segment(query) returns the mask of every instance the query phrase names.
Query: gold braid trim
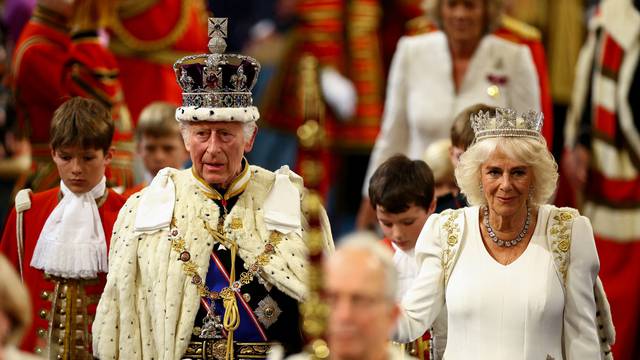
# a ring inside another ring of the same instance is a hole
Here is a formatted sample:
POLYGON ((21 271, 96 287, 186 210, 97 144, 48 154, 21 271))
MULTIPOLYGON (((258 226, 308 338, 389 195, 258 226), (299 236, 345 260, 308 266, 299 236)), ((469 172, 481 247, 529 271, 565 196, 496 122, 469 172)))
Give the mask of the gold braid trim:
MULTIPOLYGON (((222 291, 226 292, 222 295, 225 312, 223 320, 223 324, 224 328, 228 333, 226 348, 226 360, 234 360, 234 348, 233 343, 234 333, 240 325, 240 317, 236 298, 228 287, 222 291)), ((232 286, 235 281, 235 260, 238 248, 237 243, 234 241, 231 245, 231 267, 229 277, 229 286, 232 286)))
POLYGON ((459 215, 460 211, 450 211, 442 213, 448 215, 447 219, 443 225, 443 228, 446 232, 446 247, 443 251, 441 261, 444 274, 444 282, 446 287, 452 269, 451 266, 456 254, 457 249, 456 245, 459 243, 460 230, 458 224, 455 222, 459 215))
POLYGON ((566 288, 566 281, 569 263, 569 251, 571 243, 571 228, 575 214, 569 211, 560 211, 554 215, 550 231, 551 241, 551 250, 560 275, 561 273, 564 288, 566 288))
POLYGON ((178 19, 173 29, 165 37, 154 40, 143 40, 138 38, 126 29, 126 28, 122 23, 119 16, 115 17, 112 22, 111 27, 117 38, 113 40, 122 42, 128 48, 144 52, 151 52, 164 49, 174 44, 185 32, 188 24, 188 19, 190 14, 189 9, 190 0, 182 0, 180 12, 178 19))

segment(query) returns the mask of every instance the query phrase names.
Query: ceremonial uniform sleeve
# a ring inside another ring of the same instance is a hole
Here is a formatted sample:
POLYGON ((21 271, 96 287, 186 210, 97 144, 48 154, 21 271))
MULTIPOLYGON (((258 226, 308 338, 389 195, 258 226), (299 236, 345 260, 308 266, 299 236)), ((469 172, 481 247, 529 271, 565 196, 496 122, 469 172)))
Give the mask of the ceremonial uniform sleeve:
POLYGON ((512 71, 509 92, 509 106, 514 109, 520 112, 525 112, 531 110, 540 111, 541 107, 540 92, 540 86, 537 73, 530 50, 526 45, 518 45, 518 48, 512 60, 512 71))
POLYGON ((11 211, 8 217, 4 227, 2 238, 0 241, 0 252, 13 264, 17 267, 18 261, 18 257, 16 239, 16 224, 17 214, 14 207, 11 211))
POLYGON ((594 287, 599 269, 599 262, 591 225, 587 217, 581 216, 575 219, 572 229, 571 252, 566 283, 566 293, 564 313, 564 345, 566 360, 589 359, 600 359, 600 342, 598 338, 596 315, 596 305, 594 295, 594 287))
POLYGON ((118 70, 116 60, 108 50, 101 44, 95 31, 88 31, 72 35, 72 42, 69 51, 69 58, 65 65, 65 77, 63 80, 66 88, 71 95, 93 98, 101 102, 108 107, 112 107, 115 101, 115 97, 121 90, 121 86, 117 78, 118 74, 118 70))
POLYGON ((368 196, 369 180, 379 165, 391 156, 397 153, 406 154, 409 140, 409 128, 407 116, 407 77, 406 71, 407 67, 406 63, 410 55, 406 38, 400 38, 397 48, 392 61, 388 79, 386 98, 384 109, 382 125, 374 146, 365 178, 362 191, 363 196, 368 196))
POLYGON ((442 264, 442 244, 443 238, 440 231, 443 221, 447 217, 440 214, 433 214, 428 219, 417 240, 415 252, 416 260, 419 265, 419 271, 410 289, 403 297, 401 303, 401 311, 396 332, 394 336, 394 340, 404 343, 410 342, 422 336, 432 323, 440 312, 445 302, 444 271, 442 264))

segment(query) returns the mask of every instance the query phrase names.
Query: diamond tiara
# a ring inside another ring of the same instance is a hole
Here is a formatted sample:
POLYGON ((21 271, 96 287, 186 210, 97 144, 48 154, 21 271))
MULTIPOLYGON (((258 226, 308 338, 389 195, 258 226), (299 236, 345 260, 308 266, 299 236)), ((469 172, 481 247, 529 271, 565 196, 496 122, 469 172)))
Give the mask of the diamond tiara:
POLYGON ((543 117, 542 113, 531 110, 521 114, 512 109, 502 108, 497 108, 494 113, 491 111, 480 111, 476 114, 472 114, 470 118, 475 137, 474 143, 487 138, 498 137, 528 137, 538 140, 542 139, 540 132, 543 124, 543 117))

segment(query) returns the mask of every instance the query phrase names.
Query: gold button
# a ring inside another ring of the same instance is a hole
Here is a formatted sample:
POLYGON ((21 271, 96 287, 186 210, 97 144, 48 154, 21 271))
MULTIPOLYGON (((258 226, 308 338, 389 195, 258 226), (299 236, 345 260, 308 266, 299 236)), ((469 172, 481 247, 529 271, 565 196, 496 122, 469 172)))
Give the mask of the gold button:
POLYGON ((58 354, 56 358, 59 360, 62 360, 63 359, 63 355, 62 354, 58 354))
POLYGON ((59 345, 63 345, 64 343, 64 339, 62 338, 58 338, 57 342, 58 342, 59 345))
POLYGON ((500 95, 500 91, 499 87, 495 85, 492 85, 487 88, 487 94, 491 97, 497 97, 500 95))
POLYGON ((44 338, 46 335, 47 334, 46 330, 42 328, 38 328, 37 331, 38 338, 39 337, 44 338))
POLYGON ((44 309, 41 309, 39 312, 39 317, 42 319, 47 319, 48 315, 48 311, 44 309))
POLYGON ((64 323, 60 323, 58 326, 59 329, 64 329, 65 328, 65 324, 64 323))
POLYGON ((46 291, 42 291, 40 295, 41 299, 46 300, 50 299, 49 298, 49 293, 46 291))
POLYGON ((39 347, 35 348, 34 352, 37 354, 41 354, 43 353, 43 349, 39 347))
POLYGON ((66 313, 66 312, 65 308, 61 308, 58 310, 58 314, 63 315, 67 314, 66 313))

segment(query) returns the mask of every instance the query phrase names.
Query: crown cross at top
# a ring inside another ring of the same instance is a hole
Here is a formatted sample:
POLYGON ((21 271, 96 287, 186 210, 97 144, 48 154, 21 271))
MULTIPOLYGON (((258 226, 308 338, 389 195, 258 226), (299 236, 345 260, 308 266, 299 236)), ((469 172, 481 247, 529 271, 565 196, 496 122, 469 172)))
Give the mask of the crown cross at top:
POLYGON ((208 45, 210 52, 216 54, 216 53, 221 54, 225 52, 227 45, 225 39, 227 36, 227 32, 228 18, 208 18, 208 35, 210 39, 208 45))

